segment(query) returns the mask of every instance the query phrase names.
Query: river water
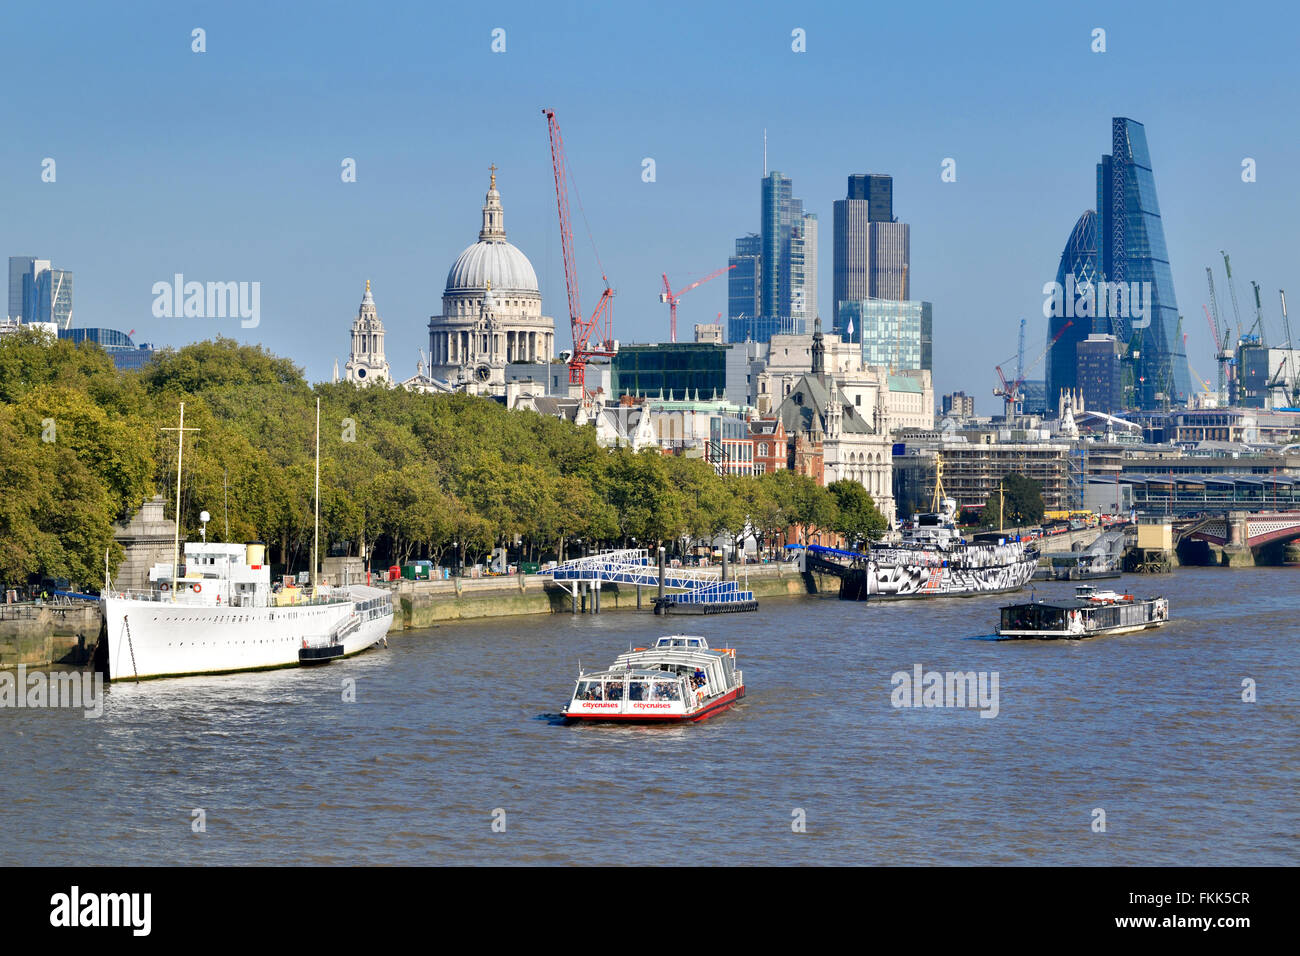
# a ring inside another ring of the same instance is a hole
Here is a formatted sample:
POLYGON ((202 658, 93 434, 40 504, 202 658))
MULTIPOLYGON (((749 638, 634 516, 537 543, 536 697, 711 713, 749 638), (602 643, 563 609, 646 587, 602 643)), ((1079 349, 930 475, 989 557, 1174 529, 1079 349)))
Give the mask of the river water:
MULTIPOLYGON (((759 613, 669 620, 630 612, 509 618, 456 624, 392 637, 390 647, 321 668, 112 685, 98 720, 71 709, 0 709, 0 864, 700 864, 1295 864, 1300 861, 1300 736, 1297 732, 1300 571, 1191 569, 1100 584, 1169 596, 1174 622, 1162 630, 1079 642, 1005 642, 991 639, 1002 597, 859 604, 826 597, 764 601, 759 613), (681 727, 566 726, 556 719, 579 667, 604 667, 621 651, 673 630, 736 646, 749 696, 721 717, 681 727), (924 670, 997 673, 998 715, 982 718, 978 708, 895 708, 891 674, 924 670), (1257 702, 1241 700, 1246 678, 1255 681, 1257 702)), ((1038 595, 1068 596, 1072 586, 1050 583, 1038 595)))

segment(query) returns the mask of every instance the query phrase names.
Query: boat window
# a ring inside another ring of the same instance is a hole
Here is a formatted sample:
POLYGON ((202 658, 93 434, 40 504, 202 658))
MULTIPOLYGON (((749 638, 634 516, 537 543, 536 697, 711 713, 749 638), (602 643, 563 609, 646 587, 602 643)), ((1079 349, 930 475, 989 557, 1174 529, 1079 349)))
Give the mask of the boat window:
POLYGON ((628 699, 632 701, 640 701, 649 699, 649 692, 650 686, 649 682, 643 681, 632 681, 629 685, 629 690, 628 699))
POLYGON ((671 701, 680 701, 679 686, 677 682, 673 681, 655 681, 653 689, 652 700, 671 701))
POLYGON ((618 681, 610 681, 606 682, 605 691, 605 700, 622 700, 624 696, 624 686, 622 680, 618 681))
POLYGON ((603 690, 603 682, 599 680, 579 681, 575 699, 584 700, 605 700, 603 690))

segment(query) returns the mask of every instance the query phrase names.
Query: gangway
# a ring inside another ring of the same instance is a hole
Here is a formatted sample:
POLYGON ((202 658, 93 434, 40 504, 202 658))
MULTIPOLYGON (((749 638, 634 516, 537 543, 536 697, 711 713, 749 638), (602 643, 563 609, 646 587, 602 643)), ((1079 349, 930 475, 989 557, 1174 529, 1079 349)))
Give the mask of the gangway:
POLYGON ((676 605, 720 606, 754 602, 753 592, 741 589, 737 581, 724 579, 718 571, 710 570, 656 566, 651 560, 647 549, 620 549, 601 552, 564 562, 544 573, 571 595, 575 612, 581 594, 587 592, 593 595, 592 610, 598 613, 600 592, 605 583, 657 588, 660 601, 664 600, 664 589, 674 590, 669 603, 676 605))

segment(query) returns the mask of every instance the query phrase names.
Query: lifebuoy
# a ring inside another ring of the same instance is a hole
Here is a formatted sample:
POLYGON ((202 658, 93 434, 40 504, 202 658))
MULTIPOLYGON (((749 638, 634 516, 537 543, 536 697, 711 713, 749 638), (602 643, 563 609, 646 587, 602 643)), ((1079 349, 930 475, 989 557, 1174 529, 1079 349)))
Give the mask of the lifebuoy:
POLYGON ((160 590, 165 591, 170 590, 171 585, 167 582, 163 582, 160 586, 160 590))
POLYGON ((197 582, 193 584, 192 589, 194 593, 201 593, 202 589, 201 584, 197 582))

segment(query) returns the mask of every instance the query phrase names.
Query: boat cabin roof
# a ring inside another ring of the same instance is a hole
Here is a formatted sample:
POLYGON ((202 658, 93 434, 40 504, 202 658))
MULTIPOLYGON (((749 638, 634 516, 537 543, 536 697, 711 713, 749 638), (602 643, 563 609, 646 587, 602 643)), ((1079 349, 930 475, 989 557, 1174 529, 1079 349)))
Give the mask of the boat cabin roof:
POLYGON ((655 680, 675 681, 679 678, 677 674, 667 671, 656 669, 627 669, 615 668, 609 670, 583 673, 577 680, 584 681, 603 680, 621 682, 628 679, 635 680, 655 680))
POLYGON ((660 637, 655 644, 655 648, 679 648, 708 649, 709 645, 704 637, 678 634, 660 637))

